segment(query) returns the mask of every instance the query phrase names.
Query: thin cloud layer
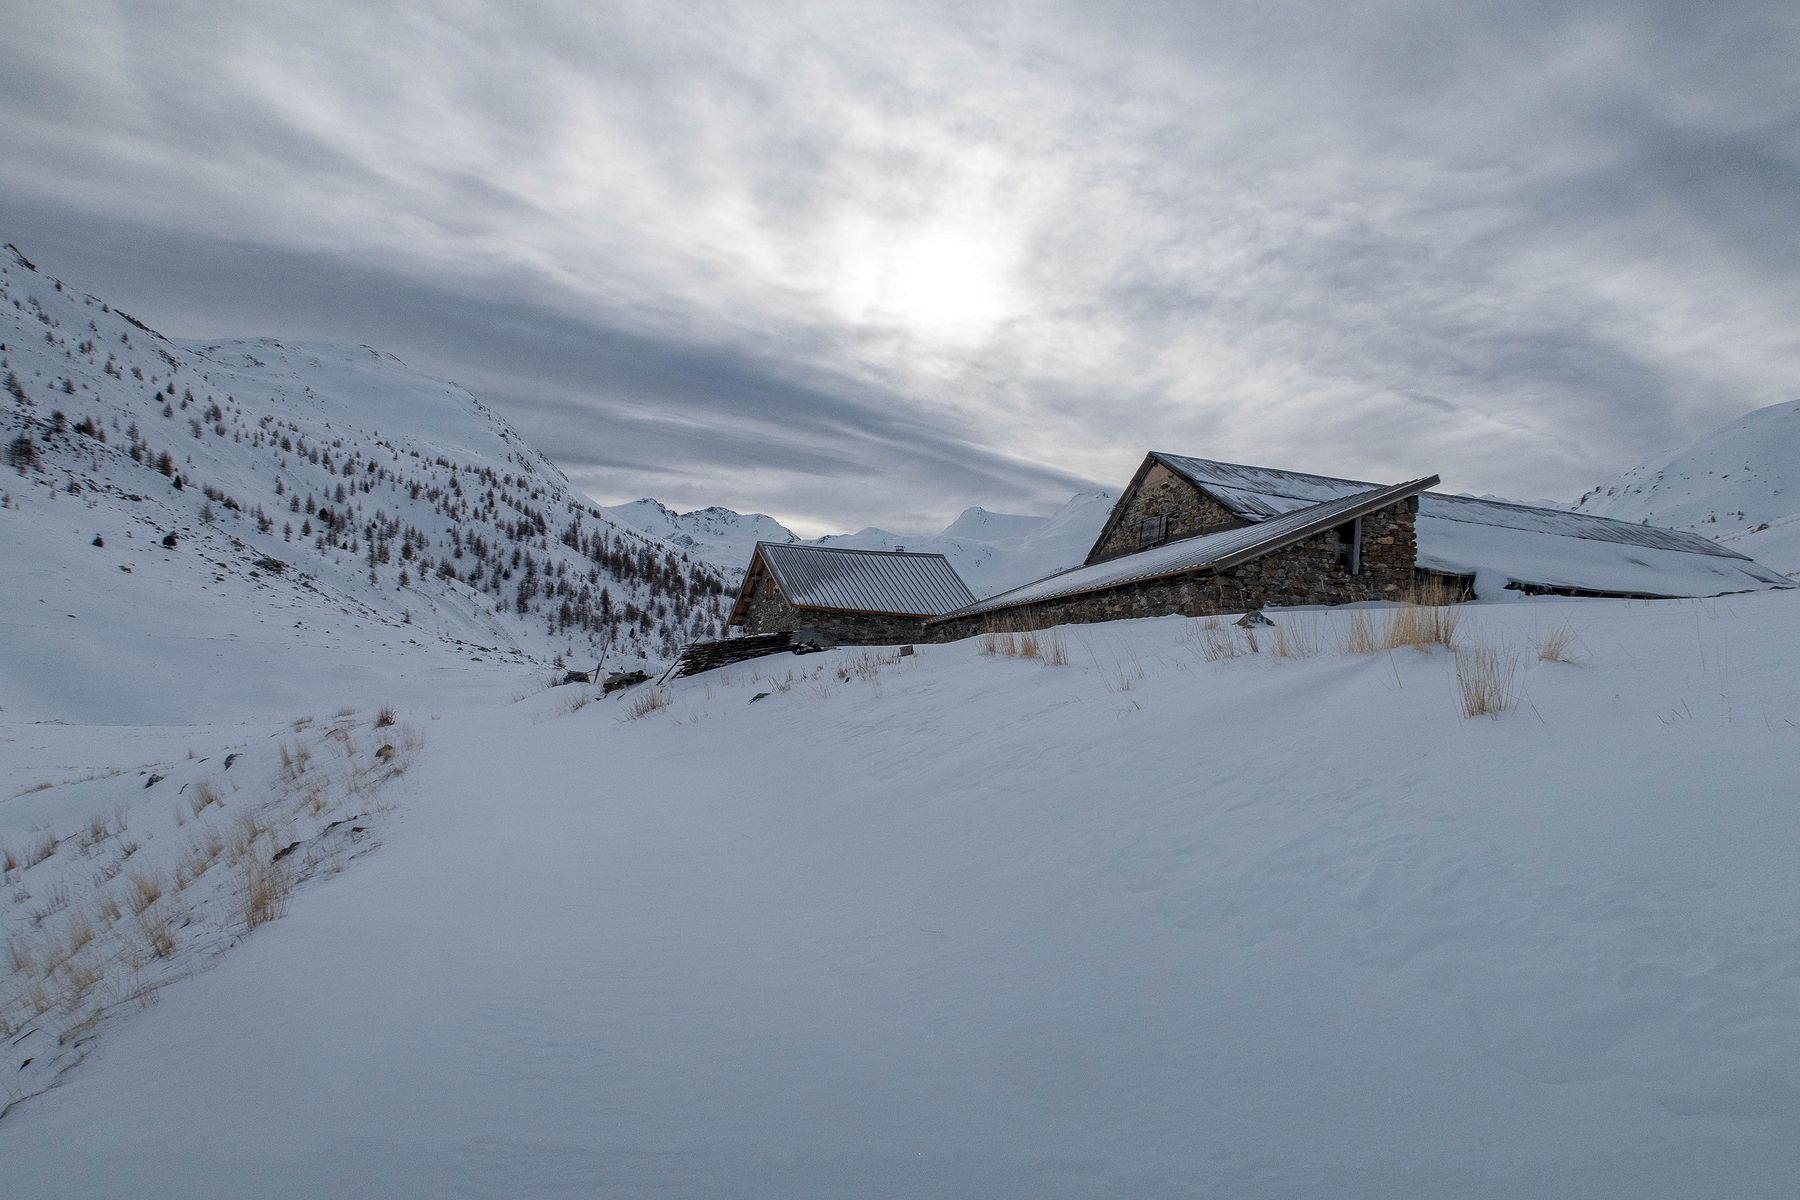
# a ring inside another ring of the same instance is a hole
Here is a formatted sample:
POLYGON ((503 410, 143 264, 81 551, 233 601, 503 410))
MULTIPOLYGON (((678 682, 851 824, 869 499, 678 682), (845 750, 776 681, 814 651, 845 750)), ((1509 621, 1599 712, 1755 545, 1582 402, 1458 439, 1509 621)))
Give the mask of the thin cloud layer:
POLYGON ((284 334, 373 342, 469 385, 500 406, 596 497, 759 508, 810 529, 935 526, 968 504, 1045 510, 1079 486, 1120 483, 1148 445, 1381 478, 1439 471, 1454 488, 1560 497, 1736 413, 1794 396, 1800 280, 1800 86, 1790 68, 1800 35, 1792 5, 1289 5, 701 6, 544 4, 426 14, 416 5, 33 5, 0 49, 0 232, 86 288, 113 296, 174 334, 284 334))

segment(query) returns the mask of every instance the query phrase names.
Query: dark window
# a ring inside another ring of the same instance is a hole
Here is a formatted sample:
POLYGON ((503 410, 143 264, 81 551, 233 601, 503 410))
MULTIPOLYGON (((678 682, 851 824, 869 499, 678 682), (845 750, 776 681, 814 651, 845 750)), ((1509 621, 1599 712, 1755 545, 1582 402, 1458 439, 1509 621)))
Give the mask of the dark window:
POLYGON ((1360 574, 1360 518, 1335 528, 1334 562, 1342 566, 1352 575, 1360 574))
POLYGON ((1166 516, 1158 515, 1144 518, 1138 524, 1137 543, 1139 550, 1159 544, 1165 539, 1168 525, 1166 516))

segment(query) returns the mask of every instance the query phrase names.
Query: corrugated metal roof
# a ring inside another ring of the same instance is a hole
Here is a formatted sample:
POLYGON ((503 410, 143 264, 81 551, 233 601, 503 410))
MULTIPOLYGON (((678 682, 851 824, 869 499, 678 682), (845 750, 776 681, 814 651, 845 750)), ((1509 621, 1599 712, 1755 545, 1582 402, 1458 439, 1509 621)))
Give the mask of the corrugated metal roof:
MULTIPOLYGON (((1739 559, 1746 557, 1697 534, 1556 509, 1437 493, 1427 493, 1421 497, 1420 517, 1465 522, 1560 536, 1739 559)), ((1214 496, 1244 519, 1259 520, 1327 499, 1360 492, 1376 485, 1365 482, 1153 452, 1153 456, 1214 496)))
POLYGON ((1387 487, 1372 486, 1369 490, 1293 509, 1255 524, 1181 540, 1100 563, 1078 567, 1011 590, 945 615, 952 617, 968 616, 1165 577, 1227 569, 1421 492, 1438 480, 1433 476, 1387 487))
POLYGON ((791 604, 801 608, 817 608, 932 617, 970 603, 974 597, 942 554, 861 550, 800 544, 758 542, 757 549, 791 604))

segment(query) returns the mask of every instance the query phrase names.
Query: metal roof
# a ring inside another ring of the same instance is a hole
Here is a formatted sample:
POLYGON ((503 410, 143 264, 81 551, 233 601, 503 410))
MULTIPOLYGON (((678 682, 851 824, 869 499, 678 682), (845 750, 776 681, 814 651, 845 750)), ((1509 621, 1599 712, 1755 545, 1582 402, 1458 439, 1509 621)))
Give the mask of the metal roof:
POLYGON ((942 554, 864 550, 789 543, 758 542, 756 549, 791 604, 798 608, 813 608, 914 616, 934 616, 973 602, 972 594, 942 554))
MULTIPOLYGON (((1697 596, 1793 585, 1793 581, 1699 534, 1555 509, 1427 491, 1422 494, 1415 528, 1418 566, 1459 573, 1494 571, 1517 583, 1630 595, 1697 596)), ((1352 494, 1373 485, 1357 481, 1157 452, 1149 455, 1215 498, 1242 519, 1259 523, 1329 498, 1352 494)))
POLYGON ((1417 494, 1438 481, 1437 475, 1386 487, 1371 485, 1371 489, 1296 508, 1255 524, 1185 539, 1092 565, 1078 567, 1014 589, 947 614, 945 618, 968 616, 1166 577, 1223 570, 1261 556, 1417 494))
MULTIPOLYGON (((1495 500, 1428 492, 1421 497, 1420 517, 1438 520, 1459 521, 1559 536, 1738 559, 1746 557, 1697 534, 1585 514, 1495 500)), ((1152 456, 1213 496, 1244 519, 1257 521, 1326 499, 1352 494, 1377 485, 1365 482, 1216 461, 1152 451, 1152 456)))

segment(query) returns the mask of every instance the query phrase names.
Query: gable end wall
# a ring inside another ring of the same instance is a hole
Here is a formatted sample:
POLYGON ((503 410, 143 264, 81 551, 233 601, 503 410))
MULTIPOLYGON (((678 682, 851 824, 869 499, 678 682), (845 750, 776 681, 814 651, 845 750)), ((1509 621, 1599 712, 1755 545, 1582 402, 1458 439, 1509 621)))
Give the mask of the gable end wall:
POLYGON ((1163 516, 1168 518, 1166 541, 1181 540, 1207 532, 1240 526, 1246 523, 1190 482, 1156 461, 1138 486, 1122 497, 1115 508, 1117 520, 1110 527, 1104 539, 1088 556, 1088 565, 1139 551, 1137 532, 1140 521, 1148 517, 1163 516))

